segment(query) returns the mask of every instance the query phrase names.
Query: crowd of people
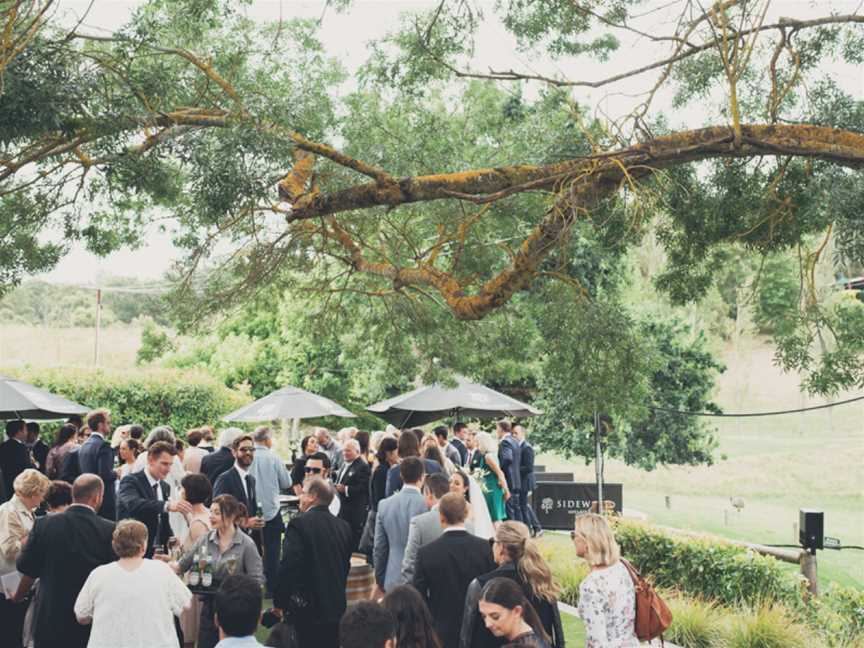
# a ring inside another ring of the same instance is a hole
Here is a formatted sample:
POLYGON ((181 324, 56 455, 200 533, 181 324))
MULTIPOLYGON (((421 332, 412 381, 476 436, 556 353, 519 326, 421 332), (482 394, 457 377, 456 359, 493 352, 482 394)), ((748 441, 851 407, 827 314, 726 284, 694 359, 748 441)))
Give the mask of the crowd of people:
MULTIPOLYGON (((557 601, 559 589, 534 540, 543 531, 529 503, 534 484, 534 452, 521 427, 498 421, 495 434, 473 430, 463 423, 431 431, 389 428, 372 434, 349 427, 334 434, 322 427, 303 439, 290 467, 273 449, 272 429, 263 425, 250 434, 238 428, 213 429, 208 427, 187 431, 185 444, 171 428, 124 425, 112 431, 110 412, 96 409, 83 420, 73 417, 59 429, 52 448, 40 441, 38 425, 8 420, 6 442, 0 445, 0 468, 4 502, 0 507, 0 570, 5 594, 0 601, 0 646, 47 648, 151 648, 259 646, 254 637, 265 597, 274 604, 263 616, 275 645, 315 648, 391 647, 410 648, 563 647, 565 643, 557 601), (352 566, 369 568, 373 582, 350 607, 347 594, 352 566), (285 495, 296 495, 298 513, 283 517, 285 495)), ((587 623, 589 648, 634 646, 635 595, 607 522, 599 515, 580 516, 572 535, 575 551, 593 566, 581 589, 580 612, 587 623)))

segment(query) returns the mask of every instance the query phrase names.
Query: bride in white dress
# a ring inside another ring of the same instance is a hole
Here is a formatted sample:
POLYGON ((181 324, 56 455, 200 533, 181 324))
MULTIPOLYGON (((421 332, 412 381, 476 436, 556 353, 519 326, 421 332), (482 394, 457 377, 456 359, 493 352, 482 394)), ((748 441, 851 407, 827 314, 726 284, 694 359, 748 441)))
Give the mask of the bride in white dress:
POLYGON ((469 505, 469 514, 468 519, 473 527, 472 534, 487 540, 495 535, 495 530, 482 490, 478 482, 457 466, 452 474, 450 491, 463 494, 469 505))

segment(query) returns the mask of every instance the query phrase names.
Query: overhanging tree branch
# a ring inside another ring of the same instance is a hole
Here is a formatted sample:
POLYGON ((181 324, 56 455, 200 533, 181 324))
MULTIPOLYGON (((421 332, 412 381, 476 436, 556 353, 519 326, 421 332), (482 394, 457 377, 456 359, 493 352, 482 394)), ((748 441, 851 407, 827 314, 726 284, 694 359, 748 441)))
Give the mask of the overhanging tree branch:
MULTIPOLYGON (((513 70, 498 70, 490 69, 488 73, 475 72, 460 69, 439 59, 435 59, 457 77, 499 81, 536 81, 559 87, 576 87, 599 88, 680 62, 695 55, 716 48, 716 43, 713 39, 695 46, 686 46, 682 43, 678 43, 675 53, 670 56, 630 70, 594 81, 558 79, 544 75, 519 73, 513 70)), ((864 16, 857 14, 830 16, 808 20, 798 20, 790 18, 782 18, 777 22, 735 32, 733 37, 742 38, 762 32, 793 28, 797 30, 835 24, 864 24, 864 16)))

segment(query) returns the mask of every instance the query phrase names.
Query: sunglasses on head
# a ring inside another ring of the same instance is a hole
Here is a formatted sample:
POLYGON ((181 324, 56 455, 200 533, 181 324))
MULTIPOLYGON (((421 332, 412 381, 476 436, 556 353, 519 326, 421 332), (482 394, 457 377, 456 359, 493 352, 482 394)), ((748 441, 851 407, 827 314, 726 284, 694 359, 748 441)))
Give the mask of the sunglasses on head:
POLYGON ((305 467, 304 470, 306 474, 318 474, 322 472, 324 468, 316 467, 305 467))

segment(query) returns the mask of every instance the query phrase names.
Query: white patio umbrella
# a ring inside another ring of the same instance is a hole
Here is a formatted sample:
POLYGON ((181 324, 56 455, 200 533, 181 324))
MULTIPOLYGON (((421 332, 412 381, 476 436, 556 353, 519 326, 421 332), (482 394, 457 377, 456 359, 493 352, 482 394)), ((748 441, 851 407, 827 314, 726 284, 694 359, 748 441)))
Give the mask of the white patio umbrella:
POLYGON ((392 424, 402 428, 420 425, 451 416, 461 416, 467 418, 491 418, 507 416, 524 417, 539 415, 542 411, 483 385, 472 382, 458 375, 456 388, 449 388, 439 385, 423 386, 412 391, 371 405, 365 409, 392 424))
POLYGON ((330 399, 293 386, 286 386, 271 393, 223 417, 227 421, 235 421, 250 422, 297 418, 298 419, 328 416, 354 417, 355 415, 330 399))
POLYGON ((225 421, 246 422, 258 422, 278 420, 286 421, 293 418, 295 433, 300 419, 322 417, 326 416, 355 417, 355 415, 340 405, 327 398, 293 386, 286 386, 271 393, 223 417, 225 421))
POLYGON ((46 420, 62 419, 74 414, 86 414, 90 408, 84 406, 40 388, 21 381, 0 375, 0 419, 7 420, 15 419, 46 420))

